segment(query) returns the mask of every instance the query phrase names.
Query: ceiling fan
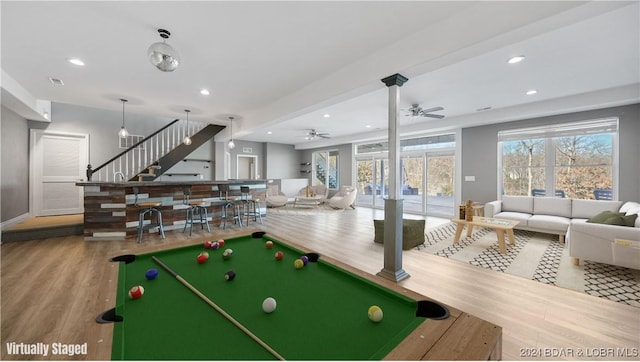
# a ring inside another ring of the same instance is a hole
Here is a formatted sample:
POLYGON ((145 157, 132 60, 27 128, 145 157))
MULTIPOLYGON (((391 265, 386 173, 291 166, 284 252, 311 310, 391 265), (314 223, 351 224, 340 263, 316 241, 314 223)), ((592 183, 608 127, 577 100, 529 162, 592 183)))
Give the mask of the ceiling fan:
POLYGON ((439 106, 427 109, 425 109, 421 108, 418 104, 412 104, 411 108, 408 109, 409 114, 406 114, 406 116, 417 117, 427 117, 441 119, 445 117, 444 115, 434 114, 430 112, 432 112, 444 110, 444 108, 439 106))
POLYGON ((331 138, 329 133, 318 132, 314 129, 310 129, 307 133, 305 137, 306 140, 312 140, 318 138, 327 138, 325 139, 331 138))

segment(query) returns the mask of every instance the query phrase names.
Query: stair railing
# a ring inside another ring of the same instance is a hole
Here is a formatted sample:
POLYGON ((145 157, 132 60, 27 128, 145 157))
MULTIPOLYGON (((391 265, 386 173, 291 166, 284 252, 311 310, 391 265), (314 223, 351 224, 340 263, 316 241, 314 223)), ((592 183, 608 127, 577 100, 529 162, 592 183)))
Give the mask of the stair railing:
POLYGON ((192 136, 207 126, 206 122, 190 121, 176 119, 133 145, 96 168, 92 168, 90 164, 87 167, 86 173, 88 181, 99 182, 119 182, 127 181, 142 173, 159 159, 180 145, 186 136, 192 136))

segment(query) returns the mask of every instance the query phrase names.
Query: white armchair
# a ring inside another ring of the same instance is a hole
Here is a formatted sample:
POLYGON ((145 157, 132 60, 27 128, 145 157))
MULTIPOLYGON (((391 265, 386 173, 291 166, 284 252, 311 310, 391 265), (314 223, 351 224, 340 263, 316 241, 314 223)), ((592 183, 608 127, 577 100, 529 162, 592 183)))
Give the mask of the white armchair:
POLYGON ((329 204, 332 208, 339 209, 345 209, 349 207, 355 208, 353 205, 355 201, 357 194, 357 189, 351 186, 341 186, 338 192, 329 200, 329 204))
POLYGON ((266 198, 267 207, 278 207, 285 206, 288 200, 287 196, 284 193, 280 192, 277 185, 271 185, 267 187, 266 198))

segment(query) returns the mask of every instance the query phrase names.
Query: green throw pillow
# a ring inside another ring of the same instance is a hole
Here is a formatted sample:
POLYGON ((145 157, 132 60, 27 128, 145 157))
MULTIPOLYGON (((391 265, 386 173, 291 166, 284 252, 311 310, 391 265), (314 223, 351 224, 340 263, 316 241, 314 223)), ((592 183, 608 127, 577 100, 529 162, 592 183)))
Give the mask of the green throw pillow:
POLYGON ((587 220, 587 222, 594 223, 604 223, 605 220, 614 216, 622 216, 624 215, 620 215, 620 213, 612 211, 604 211, 587 220))
POLYGON ((586 222, 623 226, 627 226, 631 227, 635 225, 635 220, 638 215, 634 214, 626 216, 622 213, 609 212, 610 214, 603 216, 601 216, 602 213, 595 216, 586 222))

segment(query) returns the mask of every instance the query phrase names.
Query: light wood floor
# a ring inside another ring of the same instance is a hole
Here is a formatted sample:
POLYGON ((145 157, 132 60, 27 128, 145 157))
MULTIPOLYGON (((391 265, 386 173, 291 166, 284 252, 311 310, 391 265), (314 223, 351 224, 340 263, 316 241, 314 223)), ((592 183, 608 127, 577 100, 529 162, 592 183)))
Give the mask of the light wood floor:
MULTIPOLYGON (((601 299, 577 292, 475 267, 471 265, 411 250, 403 253, 405 269, 412 277, 400 283, 406 287, 503 327, 503 360, 522 360, 521 348, 544 348, 543 352, 556 353, 546 359, 561 360, 576 360, 578 352, 585 354, 582 359, 637 359, 640 346, 640 309, 601 299), (626 356, 617 356, 611 353, 623 352, 627 348, 626 356), (572 355, 558 355, 561 351, 572 355)), ((167 240, 163 241, 155 235, 146 235, 141 247, 134 240, 106 242, 88 242, 77 236, 1 244, 1 360, 26 359, 30 356, 8 356, 6 343, 14 342, 35 343, 89 343, 89 355, 63 359, 96 359, 95 346, 104 342, 96 331, 95 316, 111 302, 99 299, 105 287, 101 282, 108 256, 127 250, 146 249, 149 245, 176 246, 199 242, 205 238, 225 237, 254 230, 254 223, 248 229, 228 228, 225 232, 216 227, 213 235, 199 232, 190 237, 177 231, 167 232, 167 240)), ((359 209, 313 216, 283 215, 270 214, 259 227, 272 234, 293 240, 299 244, 373 274, 383 268, 382 246, 373 242, 373 218, 383 218, 381 210, 359 209)), ((443 221, 427 218, 427 227, 433 227, 443 221)), ((47 356, 32 359, 61 359, 62 356, 47 356)))

